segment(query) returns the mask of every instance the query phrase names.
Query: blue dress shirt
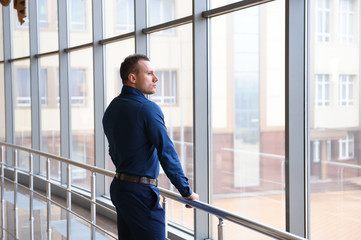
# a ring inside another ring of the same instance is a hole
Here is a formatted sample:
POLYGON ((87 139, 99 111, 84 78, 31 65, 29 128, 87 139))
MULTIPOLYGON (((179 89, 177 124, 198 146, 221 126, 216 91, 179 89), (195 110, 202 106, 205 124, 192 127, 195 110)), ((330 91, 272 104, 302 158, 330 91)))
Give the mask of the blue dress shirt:
POLYGON ((127 86, 123 86, 121 94, 112 100, 105 112, 103 118, 103 123, 104 131, 109 143, 109 153, 118 173, 126 173, 131 175, 144 176, 154 178, 158 178, 159 172, 159 161, 167 176, 183 197, 189 197, 192 193, 187 177, 184 174, 183 170, 173 144, 168 135, 164 122, 164 116, 159 106, 155 103, 149 100, 138 90, 132 87, 127 86))

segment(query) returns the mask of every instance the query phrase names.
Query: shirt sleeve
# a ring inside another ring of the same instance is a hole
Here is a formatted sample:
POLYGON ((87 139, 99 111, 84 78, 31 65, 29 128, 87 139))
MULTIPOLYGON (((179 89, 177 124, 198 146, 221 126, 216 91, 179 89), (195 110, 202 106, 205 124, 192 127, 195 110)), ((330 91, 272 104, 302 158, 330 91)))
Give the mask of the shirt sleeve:
POLYGON ((178 190, 182 197, 189 197, 192 193, 188 180, 184 173, 176 151, 173 143, 169 137, 167 130, 165 126, 163 113, 158 105, 153 102, 149 102, 144 106, 145 118, 145 123, 147 135, 151 142, 156 148, 158 157, 161 165, 164 171, 171 182, 178 190))

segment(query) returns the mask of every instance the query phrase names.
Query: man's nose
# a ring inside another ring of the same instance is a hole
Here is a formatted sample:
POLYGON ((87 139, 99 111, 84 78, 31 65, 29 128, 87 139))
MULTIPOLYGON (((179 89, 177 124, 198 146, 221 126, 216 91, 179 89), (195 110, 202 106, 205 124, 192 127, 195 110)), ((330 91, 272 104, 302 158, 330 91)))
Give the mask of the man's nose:
POLYGON ((158 81, 158 79, 156 75, 154 73, 154 76, 153 81, 156 82, 158 81))

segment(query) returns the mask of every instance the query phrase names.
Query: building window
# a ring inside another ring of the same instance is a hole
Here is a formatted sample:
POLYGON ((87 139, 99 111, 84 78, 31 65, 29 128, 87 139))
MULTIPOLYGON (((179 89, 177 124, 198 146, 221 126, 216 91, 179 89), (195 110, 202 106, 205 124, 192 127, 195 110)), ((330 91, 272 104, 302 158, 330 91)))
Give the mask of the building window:
POLYGON ((71 94, 71 101, 72 105, 85 105, 86 103, 86 84, 85 71, 81 69, 71 69, 70 74, 71 94))
MULTIPOLYGON (((31 98, 30 77, 30 72, 29 68, 17 68, 16 70, 17 84, 17 96, 16 103, 17 101, 17 106, 30 106, 31 104, 31 98)), ((47 105, 47 70, 45 69, 41 69, 40 72, 40 80, 39 84, 40 90, 40 100, 42 105, 47 105)))
POLYGON ((134 0, 117 0, 116 3, 116 32, 121 33, 130 32, 134 30, 134 0))
POLYGON ((340 42, 343 43, 353 43, 354 39, 354 0, 340 0, 340 42))
POLYGON ((28 68, 18 68, 16 69, 17 87, 17 106, 30 106, 31 102, 30 93, 30 73, 28 68))
POLYGON ((85 30, 85 5, 85 1, 83 0, 72 0, 69 2, 70 12, 70 30, 85 30))
POLYGON ((171 71, 156 71, 155 73, 158 78, 157 87, 156 93, 151 96, 151 100, 159 104, 164 105, 169 105, 176 104, 177 76, 176 71, 169 70, 171 71))
POLYGON ((329 75, 327 74, 317 74, 315 77, 315 102, 316 106, 329 106, 330 104, 330 82, 329 75))
POLYGON ((317 3, 317 16, 316 18, 317 20, 316 25, 317 23, 316 29, 317 27, 317 41, 320 42, 329 42, 330 40, 330 0, 318 0, 317 3))
POLYGON ((341 139, 339 139, 339 159, 342 160, 350 159, 354 158, 354 135, 350 136, 349 135, 345 137, 347 138, 341 139))
POLYGON ((353 98, 354 80, 354 76, 352 75, 340 75, 339 80, 339 105, 342 106, 349 106, 353 105, 353 98))

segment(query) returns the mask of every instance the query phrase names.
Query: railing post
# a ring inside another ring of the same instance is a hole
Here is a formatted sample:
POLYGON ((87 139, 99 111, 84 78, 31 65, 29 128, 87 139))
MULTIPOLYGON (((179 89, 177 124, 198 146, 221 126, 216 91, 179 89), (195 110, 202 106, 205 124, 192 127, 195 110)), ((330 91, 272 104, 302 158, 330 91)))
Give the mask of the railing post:
POLYGON ((91 239, 94 240, 95 238, 95 234, 96 216, 96 173, 92 171, 91 174, 91 219, 92 223, 91 228, 91 239))
POLYGON ((46 189, 47 203, 47 234, 48 240, 51 240, 51 190, 50 173, 50 160, 51 159, 47 158, 46 167, 46 171, 47 185, 46 189))
POLYGON ((2 144, 1 149, 1 186, 1 223, 2 233, 1 237, 3 237, 0 239, 5 239, 5 207, 4 190, 5 187, 4 182, 4 176, 5 158, 5 154, 4 147, 2 144))
POLYGON ((15 226, 15 238, 17 239, 19 238, 18 233, 18 211, 17 200, 18 182, 18 173, 17 175, 18 167, 18 151, 16 148, 14 151, 14 202, 15 226))
POLYGON ((164 195, 163 198, 162 206, 165 213, 165 236, 167 239, 168 227, 168 221, 167 206, 168 202, 167 204, 167 199, 164 195))
POLYGON ((34 214, 33 209, 34 207, 33 202, 34 192, 33 194, 34 189, 33 178, 33 155, 34 154, 30 153, 29 158, 29 183, 30 195, 29 199, 30 211, 30 239, 33 240, 34 238, 34 214))
POLYGON ((69 164, 67 164, 67 192, 66 196, 67 212, 67 239, 70 239, 71 235, 71 208, 72 210, 71 203, 72 199, 71 198, 71 183, 72 177, 71 173, 72 173, 71 169, 71 165, 69 164))
POLYGON ((342 167, 338 169, 338 190, 342 192, 343 192, 343 188, 344 178, 343 179, 344 172, 344 168, 342 167))
POLYGON ((224 238, 224 220, 221 218, 219 218, 218 231, 218 240, 223 240, 224 238))

